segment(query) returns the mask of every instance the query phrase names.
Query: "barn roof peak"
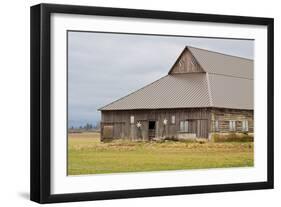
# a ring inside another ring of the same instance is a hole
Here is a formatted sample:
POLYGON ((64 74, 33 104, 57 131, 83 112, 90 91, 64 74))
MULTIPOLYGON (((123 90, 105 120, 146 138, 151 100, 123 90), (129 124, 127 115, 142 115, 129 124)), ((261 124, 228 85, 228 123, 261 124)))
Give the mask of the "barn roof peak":
POLYGON ((189 49, 187 45, 182 51, 173 65, 168 73, 169 75, 172 74, 181 74, 192 73, 205 72, 189 49))
POLYGON ((215 74, 231 76, 236 77, 249 79, 253 79, 253 60, 241 57, 231 55, 209 50, 190 46, 185 46, 184 48, 175 62, 168 73, 169 74, 178 74, 200 72, 205 72, 215 74))

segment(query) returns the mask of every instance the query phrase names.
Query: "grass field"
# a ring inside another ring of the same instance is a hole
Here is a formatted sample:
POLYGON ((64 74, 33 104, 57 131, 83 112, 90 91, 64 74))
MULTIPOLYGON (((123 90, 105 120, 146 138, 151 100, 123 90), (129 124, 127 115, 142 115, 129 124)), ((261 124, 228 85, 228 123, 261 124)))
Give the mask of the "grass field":
POLYGON ((152 171, 169 170, 212 168, 240 167, 253 166, 254 162, 253 143, 249 142, 244 143, 234 142, 217 143, 209 142, 204 143, 186 142, 177 142, 171 141, 159 143, 153 142, 139 142, 119 141, 107 143, 101 143, 99 140, 99 133, 70 133, 68 140, 68 175, 90 174, 107 173, 130 172, 152 171))

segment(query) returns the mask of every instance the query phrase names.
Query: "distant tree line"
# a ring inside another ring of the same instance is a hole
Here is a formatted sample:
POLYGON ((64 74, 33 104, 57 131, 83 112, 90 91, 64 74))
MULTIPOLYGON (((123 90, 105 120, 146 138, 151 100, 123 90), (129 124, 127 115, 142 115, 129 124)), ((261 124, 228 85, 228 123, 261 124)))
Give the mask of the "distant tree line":
POLYGON ((68 129, 74 130, 78 130, 76 129, 83 130, 87 130, 85 131, 92 130, 98 130, 100 129, 100 125, 99 123, 95 124, 86 123, 85 125, 75 126, 70 126, 70 128, 68 129))

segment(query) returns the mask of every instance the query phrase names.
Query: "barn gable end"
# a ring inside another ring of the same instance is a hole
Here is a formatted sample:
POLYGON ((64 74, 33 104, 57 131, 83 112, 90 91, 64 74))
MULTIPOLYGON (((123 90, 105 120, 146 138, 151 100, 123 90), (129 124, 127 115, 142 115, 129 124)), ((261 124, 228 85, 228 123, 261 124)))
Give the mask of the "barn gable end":
POLYGON ((179 57, 174 64, 169 72, 169 74, 177 74, 194 73, 199 73, 204 72, 204 71, 196 59, 189 50, 188 47, 185 47, 185 48, 179 57))

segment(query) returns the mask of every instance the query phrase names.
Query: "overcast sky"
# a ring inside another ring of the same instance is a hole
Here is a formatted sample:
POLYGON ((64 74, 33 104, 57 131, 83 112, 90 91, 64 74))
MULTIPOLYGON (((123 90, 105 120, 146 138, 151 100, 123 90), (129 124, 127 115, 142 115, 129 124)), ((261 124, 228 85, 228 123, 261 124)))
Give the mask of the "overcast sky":
POLYGON ((94 124, 100 120, 100 115, 99 108, 136 90, 166 75, 177 58, 185 46, 192 46, 216 51, 232 55, 249 58, 253 59, 254 44, 253 40, 220 39, 208 38, 182 37, 118 34, 108 33, 81 32, 68 32, 68 111, 69 127, 73 126, 78 127, 87 123, 94 124))

